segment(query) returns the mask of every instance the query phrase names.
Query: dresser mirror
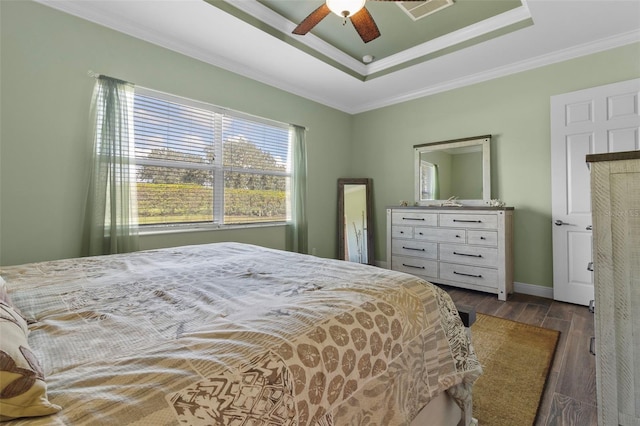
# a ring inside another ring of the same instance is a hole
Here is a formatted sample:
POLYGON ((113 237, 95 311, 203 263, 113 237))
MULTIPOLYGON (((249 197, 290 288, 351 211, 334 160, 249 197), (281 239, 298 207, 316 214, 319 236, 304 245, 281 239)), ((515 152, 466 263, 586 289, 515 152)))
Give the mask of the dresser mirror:
POLYGON ((415 200, 418 205, 440 205, 455 196, 455 202, 462 205, 486 205, 491 201, 490 168, 490 135, 480 136, 418 145, 414 145, 415 177, 415 200))
POLYGON ((374 265, 374 257, 372 211, 372 179, 366 178, 339 178, 338 183, 338 231, 339 259, 360 263, 374 265))

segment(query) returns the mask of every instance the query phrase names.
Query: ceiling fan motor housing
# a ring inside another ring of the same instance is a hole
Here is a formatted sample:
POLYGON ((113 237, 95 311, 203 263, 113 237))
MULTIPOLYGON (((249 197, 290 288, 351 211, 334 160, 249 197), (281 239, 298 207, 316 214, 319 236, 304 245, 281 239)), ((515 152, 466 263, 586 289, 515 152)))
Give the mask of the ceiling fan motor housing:
POLYGON ((347 18, 353 15, 363 8, 366 0, 326 0, 326 3, 330 10, 337 15, 343 18, 347 18))

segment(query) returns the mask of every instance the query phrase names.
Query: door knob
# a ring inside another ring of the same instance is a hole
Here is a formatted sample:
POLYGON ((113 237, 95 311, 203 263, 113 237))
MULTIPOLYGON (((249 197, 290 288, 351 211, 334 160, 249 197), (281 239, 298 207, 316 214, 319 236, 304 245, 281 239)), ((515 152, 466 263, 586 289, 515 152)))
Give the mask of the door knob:
POLYGON ((586 230, 592 230, 593 229, 592 225, 588 225, 586 228, 586 230))
POLYGON ((555 223, 555 225, 560 226, 568 224, 566 223, 561 220, 556 220, 555 223))

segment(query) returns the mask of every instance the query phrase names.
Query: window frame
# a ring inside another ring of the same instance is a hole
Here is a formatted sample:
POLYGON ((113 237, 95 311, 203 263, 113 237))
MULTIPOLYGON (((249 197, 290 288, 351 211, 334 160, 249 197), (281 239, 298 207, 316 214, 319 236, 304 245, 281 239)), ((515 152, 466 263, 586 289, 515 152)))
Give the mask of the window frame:
POLYGON ((435 175, 437 167, 435 164, 428 162, 424 160, 420 160, 421 164, 420 165, 421 174, 426 170, 428 171, 428 177, 421 176, 421 181, 424 182, 426 181, 428 184, 428 190, 426 193, 430 197, 423 198, 424 193, 424 186, 421 190, 420 195, 421 199, 435 199, 434 198, 436 190, 435 185, 435 175))
POLYGON ((145 159, 135 156, 135 149, 133 153, 136 167, 142 165, 149 165, 163 167, 182 167, 193 169, 212 171, 213 175, 213 209, 211 221, 205 222, 179 223, 147 224, 138 225, 140 235, 153 234, 174 233, 228 229, 238 229, 287 226, 291 220, 291 194, 292 180, 294 179, 292 153, 291 125, 273 120, 214 105, 209 103, 140 86, 135 86, 134 96, 141 95, 194 108, 206 110, 216 114, 213 139, 219 143, 214 143, 214 161, 210 164, 202 164, 154 159, 145 159), (284 176, 289 178, 289 183, 286 188, 286 219, 278 221, 247 223, 224 223, 224 172, 239 171, 230 166, 224 166, 223 159, 222 123, 226 116, 228 116, 283 129, 288 131, 288 163, 286 172, 263 172, 258 169, 242 169, 242 173, 254 173, 258 175, 277 176, 284 176))

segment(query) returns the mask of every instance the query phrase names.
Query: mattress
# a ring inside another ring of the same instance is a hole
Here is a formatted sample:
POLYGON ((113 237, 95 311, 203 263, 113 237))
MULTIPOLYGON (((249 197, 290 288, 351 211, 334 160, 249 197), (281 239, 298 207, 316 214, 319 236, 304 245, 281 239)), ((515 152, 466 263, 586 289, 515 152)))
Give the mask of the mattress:
POLYGON ((49 401, 63 409, 47 416, 12 421, 8 423, 94 425, 107 424, 200 425, 330 425, 365 424, 407 425, 430 400, 447 391, 462 407, 471 397, 471 386, 482 371, 454 305, 445 291, 415 276, 375 267, 237 243, 218 243, 37 263, 0 268, 11 298, 29 324, 29 344, 44 373, 49 401))

